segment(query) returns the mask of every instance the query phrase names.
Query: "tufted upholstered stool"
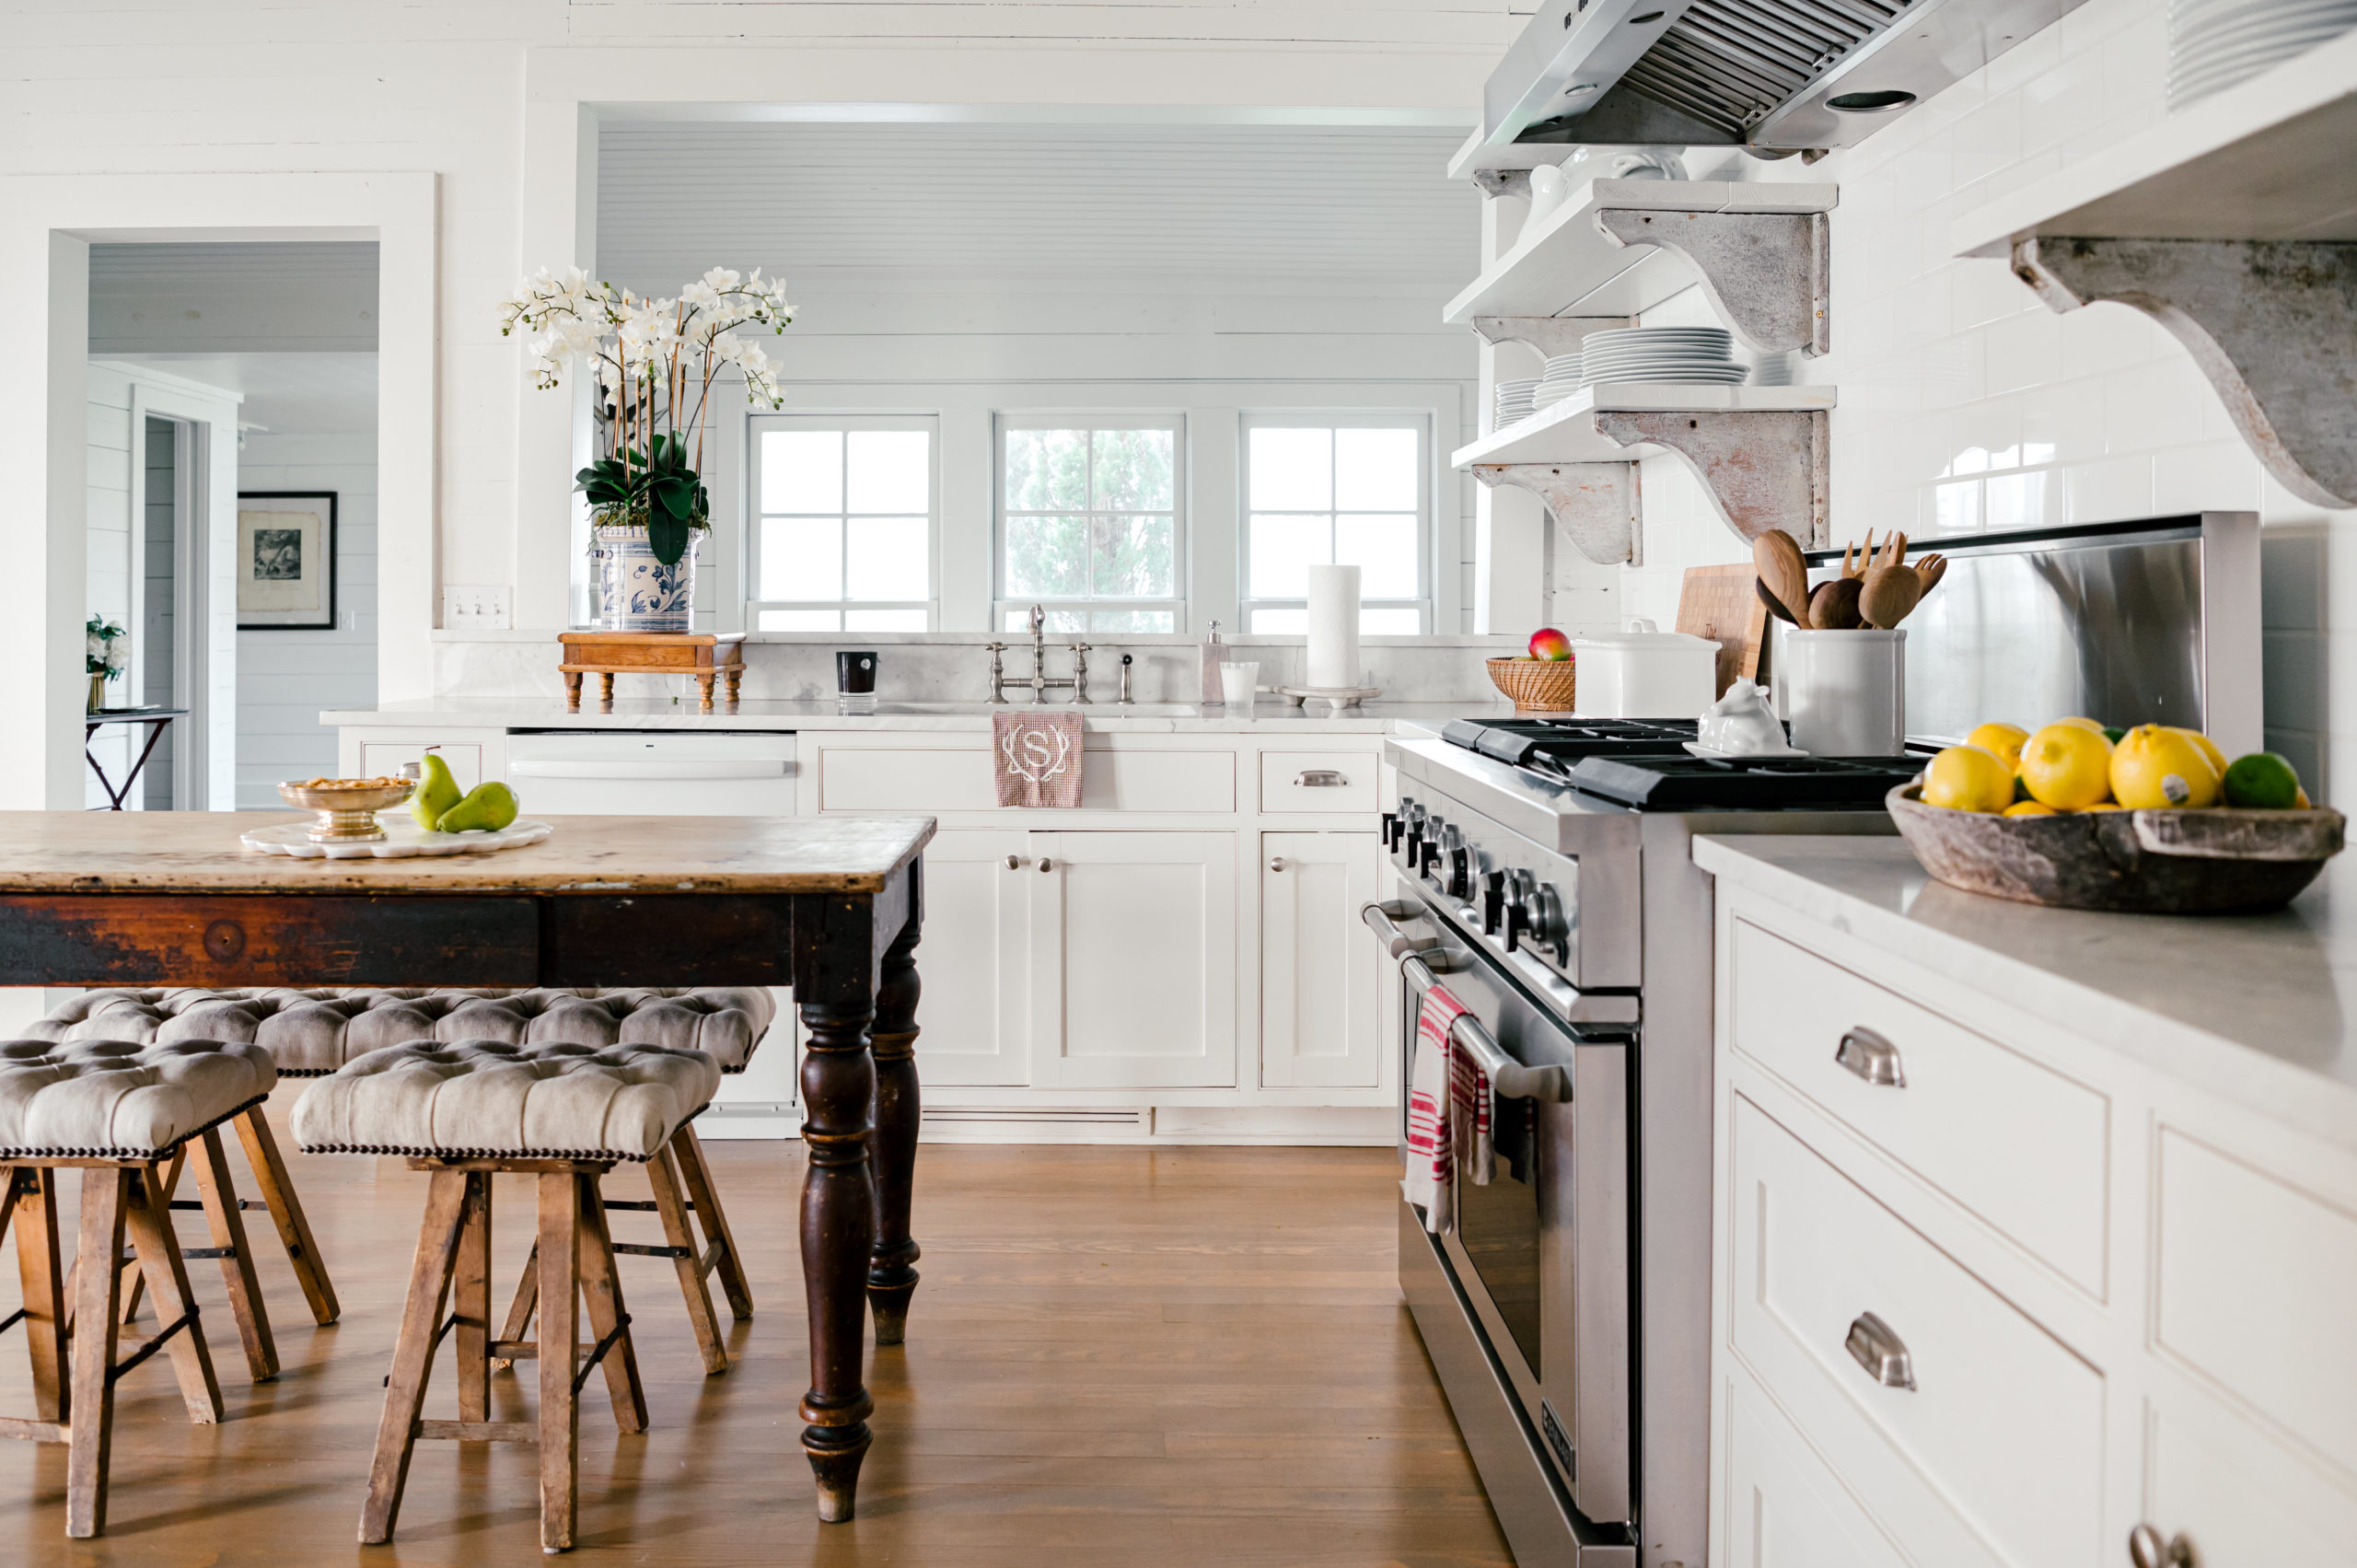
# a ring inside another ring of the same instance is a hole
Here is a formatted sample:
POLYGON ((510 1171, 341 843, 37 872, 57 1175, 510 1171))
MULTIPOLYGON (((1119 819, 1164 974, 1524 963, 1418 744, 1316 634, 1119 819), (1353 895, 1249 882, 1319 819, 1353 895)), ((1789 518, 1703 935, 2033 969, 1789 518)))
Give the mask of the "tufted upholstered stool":
MULTIPOLYGON (((642 1044, 702 1051, 727 1074, 744 1071, 775 1016, 774 999, 766 987, 528 989, 308 988, 118 988, 85 992, 55 1006, 36 1030, 60 1040, 97 1034, 135 1040, 210 1039, 255 1042, 268 1051, 283 1075, 329 1074, 367 1052, 423 1040, 487 1040, 510 1043, 642 1044)), ((742 1321, 754 1314, 749 1281, 703 1152, 691 1123, 681 1123, 665 1155, 648 1164, 653 1202, 617 1200, 610 1207, 655 1211, 666 1234, 662 1246, 620 1244, 621 1251, 671 1260, 708 1374, 723 1372, 728 1364, 706 1281, 716 1274, 734 1316, 742 1321)), ((238 1124, 259 1179, 314 1313, 324 1325, 336 1316, 334 1293, 260 1110, 238 1124)), ((505 1339, 520 1339, 532 1313, 536 1262, 528 1264, 509 1313, 505 1339)))
POLYGON ((168 1208, 162 1166, 192 1142, 200 1145, 199 1180, 216 1232, 238 1237, 238 1259, 246 1262, 236 1203, 223 1171, 218 1126, 266 1098, 276 1080, 268 1054, 249 1044, 84 1040, 68 1043, 27 1040, 0 1043, 0 1230, 14 1222, 24 1305, 6 1326, 24 1329, 32 1366, 34 1417, 0 1420, 0 1435, 67 1444, 67 1536, 91 1538, 104 1529, 114 1384, 160 1350, 169 1353, 192 1420, 216 1423, 223 1414, 219 1392, 168 1208), (162 1324, 155 1336, 118 1354, 127 1231, 162 1324), (71 1280, 60 1272, 57 1174, 64 1167, 82 1168, 78 1238, 71 1280))
POLYGON ((432 1177, 374 1455, 359 1539, 371 1544, 390 1539, 417 1438, 536 1442, 540 1451, 541 1544, 545 1551, 568 1550, 574 1543, 577 1487, 577 1389, 592 1365, 602 1365, 620 1429, 644 1431, 645 1409, 599 1183, 617 1162, 652 1162, 665 1154, 679 1128, 716 1092, 721 1074, 711 1057, 698 1051, 640 1045, 511 1044, 470 1040, 415 1042, 364 1054, 305 1091, 293 1118, 297 1144, 308 1152, 403 1155, 432 1177), (491 1176, 504 1171, 532 1175, 537 1188, 535 1260, 538 1341, 493 1338, 490 1313, 491 1176), (540 1402, 535 1423, 489 1420, 492 1359, 537 1360, 540 1402), (459 1420, 425 1422, 419 1416, 434 1355, 443 1333, 443 1303, 453 1293, 459 1420), (592 1342, 579 1343, 579 1318, 585 1298, 592 1342))

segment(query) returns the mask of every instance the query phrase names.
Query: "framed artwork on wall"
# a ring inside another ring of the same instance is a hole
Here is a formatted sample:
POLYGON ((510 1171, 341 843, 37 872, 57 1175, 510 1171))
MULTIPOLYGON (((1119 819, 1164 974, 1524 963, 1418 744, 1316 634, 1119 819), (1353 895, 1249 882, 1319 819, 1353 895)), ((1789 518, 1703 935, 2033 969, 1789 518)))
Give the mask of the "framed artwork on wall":
POLYGON ((239 492, 237 566, 237 624, 238 630, 331 630, 335 625, 336 492, 239 492))

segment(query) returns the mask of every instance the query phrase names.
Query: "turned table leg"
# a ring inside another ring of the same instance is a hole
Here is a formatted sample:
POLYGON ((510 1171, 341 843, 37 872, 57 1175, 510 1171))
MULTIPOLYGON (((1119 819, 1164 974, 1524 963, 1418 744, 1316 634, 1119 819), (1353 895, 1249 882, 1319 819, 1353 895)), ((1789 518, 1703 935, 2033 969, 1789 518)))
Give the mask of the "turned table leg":
POLYGON ((564 671, 563 676, 566 695, 566 705, 569 712, 577 711, 581 702, 582 673, 577 671, 564 671))
POLYGON ((613 700, 614 675, 610 672, 600 672, 598 678, 600 685, 600 701, 602 705, 610 708, 613 700))
POLYGON ((807 1425, 802 1441, 814 1470, 820 1520, 836 1523, 853 1518, 859 1468, 872 1439, 866 1420, 874 1405, 862 1382, 865 1321, 865 1269, 875 1237, 875 1188, 868 1153, 868 1115, 876 1083, 867 1040, 874 999, 864 972, 854 982, 828 988, 837 995, 804 1001, 799 1010, 809 1037, 799 1080, 808 1115, 803 1130, 809 1158, 802 1201, 800 1242, 810 1332, 812 1383, 799 1408, 807 1425))
POLYGON ((699 672, 695 677, 700 693, 700 711, 710 712, 714 708, 714 692, 716 672, 699 672))
POLYGON ((911 1296, 921 1276, 912 1266, 922 1252, 911 1234, 912 1183, 921 1112, 919 1077, 913 1052, 920 985, 913 952, 921 936, 919 916, 914 912, 883 958, 872 1041, 875 1075, 873 1108, 876 1206, 875 1237, 865 1284, 878 1346, 902 1344, 911 1296))
POLYGON ((733 706, 739 702, 739 688, 743 671, 741 666, 731 666, 725 672, 726 701, 733 706))

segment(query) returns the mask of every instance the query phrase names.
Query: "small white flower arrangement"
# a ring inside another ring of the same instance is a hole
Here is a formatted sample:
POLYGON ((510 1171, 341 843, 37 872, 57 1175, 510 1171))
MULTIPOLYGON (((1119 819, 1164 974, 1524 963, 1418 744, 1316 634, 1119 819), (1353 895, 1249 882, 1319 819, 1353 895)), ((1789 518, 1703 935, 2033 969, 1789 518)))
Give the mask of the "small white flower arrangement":
POLYGON ((127 633, 122 625, 92 614, 86 621, 86 674, 110 679, 121 675, 127 667, 129 652, 127 633))
POLYGON ((600 459, 575 476, 601 523, 645 527, 654 554, 668 566, 684 555, 693 532, 709 527, 708 496, 700 478, 704 418, 713 382, 725 366, 741 372, 749 396, 778 409, 784 401, 771 360, 750 333, 761 327, 778 334, 794 318, 781 282, 716 267, 670 298, 644 298, 571 269, 560 275, 542 268, 502 305, 502 335, 527 329, 536 386, 556 389, 569 369, 586 367, 595 377, 600 459))

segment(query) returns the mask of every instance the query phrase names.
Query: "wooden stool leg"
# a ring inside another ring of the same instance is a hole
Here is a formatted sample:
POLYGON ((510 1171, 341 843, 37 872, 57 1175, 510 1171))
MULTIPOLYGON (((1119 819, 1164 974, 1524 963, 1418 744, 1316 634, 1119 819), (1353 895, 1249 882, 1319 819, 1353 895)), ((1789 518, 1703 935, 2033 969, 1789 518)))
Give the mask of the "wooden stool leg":
POLYGON ((469 1422, 488 1421, 489 1400, 490 1285, 490 1174, 468 1171, 462 1221, 454 1272, 454 1297, 457 1388, 459 1420, 469 1422))
MULTIPOLYGON (((136 1321, 145 1284, 144 1270, 134 1268, 130 1273, 123 1295, 121 1321, 127 1326, 136 1321)), ((187 1157, 187 1146, 184 1143, 174 1150, 162 1182, 162 1201, 168 1212, 180 1183, 187 1157)), ((73 1294, 69 1278, 68 1294, 73 1294)))
POLYGON ((582 673, 577 671, 564 671, 563 675, 566 696, 566 705, 569 712, 578 710, 581 699, 582 673))
POLYGON ((716 676, 714 672, 702 672, 695 676, 700 693, 700 710, 705 712, 714 711, 714 686, 716 676))
POLYGON ((433 1171, 377 1435, 359 1533, 363 1544, 378 1544, 389 1539, 395 1526, 438 1333, 442 1307, 452 1276, 468 1191, 467 1171, 433 1171))
POLYGON ((914 1053, 920 986, 913 953, 919 940, 919 921, 914 912, 882 959, 871 1044, 876 1074, 871 1110, 877 1222, 865 1284, 878 1347, 904 1343, 908 1313, 921 1275, 913 1266, 922 1251, 911 1234, 913 1176, 921 1119, 920 1086, 914 1053))
POLYGON ((578 1179, 573 1173, 544 1172, 537 1177, 540 1293, 537 1348, 542 1551, 546 1553, 572 1549, 576 1522, 578 1417, 574 1384, 578 1358, 579 1305, 578 1255, 581 1202, 578 1179))
POLYGON ((691 1323, 707 1376, 726 1372, 729 1359, 721 1339, 700 1257, 681 1191, 679 1169, 668 1144, 648 1160, 646 1169, 668 1246, 681 1255, 673 1259, 691 1323))
POLYGON ((754 1307, 746 1272, 701 1144, 691 1122, 682 1124, 670 1143, 705 1241, 721 1249, 714 1266, 735 1317, 740 1320, 752 1318, 754 1307))
POLYGON ((224 1411, 217 1382, 201 1327, 170 1213, 159 1196, 162 1185, 154 1165, 132 1173, 126 1215, 142 1273, 148 1279, 157 1312, 159 1335, 168 1335, 163 1347, 169 1355, 192 1421, 203 1425, 220 1423, 224 1411))
POLYGON ((279 1363, 248 1237, 218 1128, 210 1129, 199 1135, 194 1164, 200 1196, 251 1376, 255 1382, 268 1381, 277 1375, 279 1363))
POLYGON ((88 1167, 82 1187, 76 1263, 76 1317, 80 1327, 73 1347, 70 1403, 75 1415, 69 1436, 66 1534, 71 1538, 89 1539, 103 1531, 106 1507, 106 1483, 113 1403, 111 1377, 122 1291, 122 1255, 131 1170, 118 1166, 88 1167))
POLYGON ((307 1218, 261 1107, 257 1104, 237 1119, 236 1127, 249 1164, 316 1322, 324 1327, 336 1321, 340 1315, 340 1305, 307 1218))
POLYGON ((55 1170, 15 1167, 9 1210, 15 1225, 25 1330, 33 1383, 35 1420, 68 1420, 64 1295, 60 1260, 55 1170))
MULTIPOLYGON (((517 1342, 524 1338, 535 1314, 539 1292, 539 1247, 536 1239, 528 1254, 499 1339, 517 1342)), ((510 1364, 503 1360, 493 1363, 496 1367, 503 1369, 510 1364)))
POLYGON ((616 1336, 601 1361, 618 1428, 624 1433, 643 1433, 648 1425, 644 1396, 598 1176, 586 1174, 580 1177, 582 1225, 579 1249, 579 1270, 593 1342, 603 1342, 609 1335, 616 1336))

